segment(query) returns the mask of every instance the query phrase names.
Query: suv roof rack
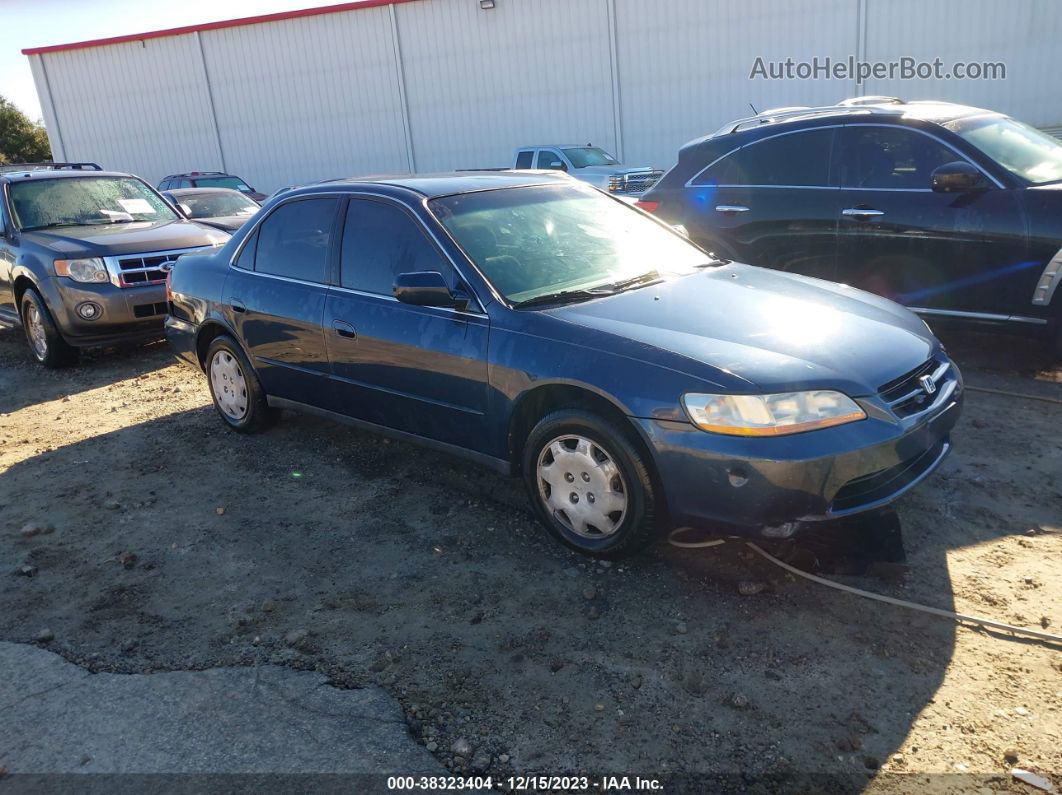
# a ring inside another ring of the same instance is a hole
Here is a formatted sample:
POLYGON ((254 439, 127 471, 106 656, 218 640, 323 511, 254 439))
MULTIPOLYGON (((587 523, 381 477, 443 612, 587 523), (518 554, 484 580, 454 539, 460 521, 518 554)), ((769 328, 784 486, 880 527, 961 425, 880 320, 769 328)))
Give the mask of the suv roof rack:
POLYGON ((103 171, 102 167, 96 163, 88 162, 31 162, 29 163, 6 163, 0 164, 0 172, 10 172, 44 170, 84 170, 103 171))
POLYGON ((848 98, 839 102, 837 106, 844 107, 856 107, 869 105, 892 104, 903 105, 904 101, 894 96, 875 95, 848 98))
POLYGON ((754 116, 742 118, 728 123, 710 135, 709 139, 766 124, 818 116, 863 114, 870 113, 894 114, 903 112, 883 105, 905 105, 903 101, 895 97, 869 96, 844 99, 836 105, 813 107, 794 106, 767 110, 754 116))

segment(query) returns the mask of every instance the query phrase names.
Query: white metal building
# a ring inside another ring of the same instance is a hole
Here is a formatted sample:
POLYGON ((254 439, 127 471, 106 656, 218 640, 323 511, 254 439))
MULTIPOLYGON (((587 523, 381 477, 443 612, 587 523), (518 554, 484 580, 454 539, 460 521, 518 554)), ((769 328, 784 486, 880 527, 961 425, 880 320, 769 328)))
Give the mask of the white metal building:
POLYGON ((938 98, 997 109, 1042 128, 1062 126, 1062 89, 1056 66, 1062 7, 1058 0, 580 0, 368 0, 356 3, 28 51, 55 160, 88 160, 156 182, 169 173, 216 169, 240 175, 260 190, 340 176, 508 165, 514 146, 552 141, 593 143, 614 151, 628 165, 670 166, 680 145, 756 108, 830 104, 847 96, 885 94, 911 99, 938 98), (1007 79, 987 80, 816 79, 770 80, 750 77, 756 59, 895 61, 903 55, 926 61, 1004 62, 1007 79))

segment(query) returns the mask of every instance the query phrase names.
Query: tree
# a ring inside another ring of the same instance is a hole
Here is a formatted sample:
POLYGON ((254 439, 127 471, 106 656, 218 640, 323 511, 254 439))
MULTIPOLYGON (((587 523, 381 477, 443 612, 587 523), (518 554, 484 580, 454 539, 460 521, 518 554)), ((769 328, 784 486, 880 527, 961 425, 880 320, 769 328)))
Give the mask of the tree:
POLYGON ((51 154, 49 142, 43 125, 33 122, 13 104, 0 95, 0 163, 36 162, 50 160, 51 154))

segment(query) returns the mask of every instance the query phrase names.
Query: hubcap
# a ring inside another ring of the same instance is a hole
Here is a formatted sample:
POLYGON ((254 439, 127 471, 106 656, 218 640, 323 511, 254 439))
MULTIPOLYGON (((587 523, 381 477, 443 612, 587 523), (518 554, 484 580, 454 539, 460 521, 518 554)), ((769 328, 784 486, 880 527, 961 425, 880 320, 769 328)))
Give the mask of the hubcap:
POLYGON ((35 354, 38 358, 42 360, 47 356, 48 348, 47 338, 42 318, 38 309, 34 304, 29 303, 27 307, 25 320, 26 324, 27 336, 35 354))
POLYGON ((628 492, 623 477, 609 452, 599 444, 579 435, 567 435, 556 438, 543 448, 538 458, 537 475, 540 497, 556 519, 577 535, 587 538, 598 539, 613 535, 623 521, 628 503, 628 492))
POLYGON ((219 406, 226 416, 234 420, 241 420, 247 413, 248 401, 246 381, 237 359, 228 351, 220 350, 213 357, 210 367, 210 379, 213 392, 219 406))

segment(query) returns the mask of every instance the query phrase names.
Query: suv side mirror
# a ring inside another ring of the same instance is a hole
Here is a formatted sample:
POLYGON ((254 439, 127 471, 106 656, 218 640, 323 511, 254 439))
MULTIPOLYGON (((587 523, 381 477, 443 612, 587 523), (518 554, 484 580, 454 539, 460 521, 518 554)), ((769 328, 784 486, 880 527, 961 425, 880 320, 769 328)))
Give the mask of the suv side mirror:
POLYGON ((931 179, 933 192, 961 193, 984 189, 987 185, 980 171, 973 165, 965 161, 954 161, 940 166, 932 172, 931 179))
POLYGON ((440 272, 412 272, 400 274, 396 277, 393 289, 394 297, 399 301, 407 304, 419 306, 453 308, 461 311, 467 308, 470 298, 457 291, 451 289, 440 272))

